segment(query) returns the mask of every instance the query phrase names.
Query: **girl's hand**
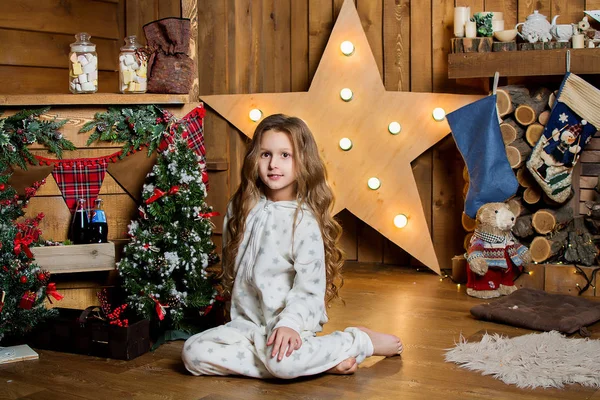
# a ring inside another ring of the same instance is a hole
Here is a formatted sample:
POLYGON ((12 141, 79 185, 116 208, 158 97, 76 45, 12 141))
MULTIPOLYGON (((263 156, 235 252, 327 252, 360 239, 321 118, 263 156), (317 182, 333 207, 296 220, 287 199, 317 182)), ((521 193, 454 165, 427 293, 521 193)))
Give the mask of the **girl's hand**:
POLYGON ((267 346, 273 345, 273 349, 271 354, 271 358, 277 356, 279 362, 283 359, 284 354, 288 357, 292 354, 294 350, 298 350, 302 346, 302 341, 298 332, 293 329, 286 327, 280 327, 273 330, 267 342, 267 346))

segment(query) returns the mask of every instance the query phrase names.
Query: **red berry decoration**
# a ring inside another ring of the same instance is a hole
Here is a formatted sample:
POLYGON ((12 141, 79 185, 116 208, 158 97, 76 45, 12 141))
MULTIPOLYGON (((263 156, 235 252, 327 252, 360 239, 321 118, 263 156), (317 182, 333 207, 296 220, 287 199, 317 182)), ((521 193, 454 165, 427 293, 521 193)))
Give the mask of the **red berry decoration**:
POLYGON ((43 273, 39 273, 38 276, 38 280, 43 281, 46 279, 46 275, 43 273))
POLYGON ((134 129, 134 124, 133 123, 129 123, 128 125, 130 129, 134 129))
POLYGON ((6 185, 4 183, 0 183, 0 191, 6 190, 5 189, 6 185))
POLYGON ((23 274, 20 278, 20 282, 23 284, 27 283, 28 280, 26 276, 24 275, 23 274))

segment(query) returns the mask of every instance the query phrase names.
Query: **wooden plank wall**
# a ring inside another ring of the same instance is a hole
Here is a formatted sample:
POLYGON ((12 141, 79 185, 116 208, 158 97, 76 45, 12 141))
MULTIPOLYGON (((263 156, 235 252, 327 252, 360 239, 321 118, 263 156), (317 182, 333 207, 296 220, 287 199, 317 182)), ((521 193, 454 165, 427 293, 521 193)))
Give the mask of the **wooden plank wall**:
POLYGON ((1 0, 0 5, 0 80, 2 84, 0 92, 25 94, 42 93, 68 93, 68 64, 69 44, 75 41, 74 35, 79 32, 88 32, 92 37, 91 41, 96 44, 99 62, 99 91, 117 93, 118 89, 118 81, 117 66, 119 50, 126 35, 138 35, 140 42, 145 43, 142 25, 156 19, 172 16, 181 16, 181 4, 179 0, 1 0))
MULTIPOLYGON (((201 94, 303 91, 308 89, 343 0, 198 0, 198 73, 201 94)), ((6 0, 0 1, 0 91, 7 93, 32 93, 67 92, 67 54, 75 32, 89 31, 98 47, 102 74, 101 91, 116 91, 116 59, 124 35, 137 34, 143 43, 142 25, 150 21, 169 16, 180 16, 183 10, 178 0, 6 0)), ((536 8, 548 16, 560 14, 559 23, 572 22, 580 18, 582 9, 600 9, 600 0, 354 0, 387 90, 430 92, 487 93, 490 82, 481 79, 447 80, 447 54, 451 37, 454 6, 470 6, 472 11, 504 11, 507 28, 522 20, 536 8)), ((462 243, 459 237, 462 182, 462 161, 451 139, 447 139, 414 161, 413 166, 427 219, 442 268, 450 268, 450 257, 461 252, 462 243)), ((246 143, 238 132, 219 116, 209 111, 206 120, 206 144, 209 159, 229 166, 228 170, 212 171, 209 201, 222 214, 228 199, 239 182, 239 170, 246 143)), ((345 229, 343 242, 348 259, 396 264, 412 262, 407 254, 347 212, 338 215, 345 229)), ((217 244, 222 221, 217 217, 217 244)))
POLYGON ((124 34, 124 14, 120 11, 124 0, 1 0, 0 6, 0 92, 5 93, 31 94, 36 93, 68 93, 68 64, 69 44, 75 42, 74 34, 78 32, 88 32, 92 37, 91 41, 97 45, 99 68, 99 90, 106 92, 117 92, 118 86, 117 63, 119 50, 124 34))
MULTIPOLYGON (((343 0, 232 0, 225 2, 199 0, 199 58, 200 94, 208 94, 301 91, 307 90, 318 64, 343 0)), ((387 89, 429 92, 488 93, 489 81, 482 79, 448 80, 447 75, 447 56, 452 35, 453 6, 470 6, 472 11, 503 11, 506 25, 510 27, 523 20, 537 8, 548 17, 561 13, 560 23, 574 22, 582 17, 582 9, 598 9, 600 1, 530 0, 355 0, 362 23, 387 89)), ((462 252, 462 240, 455 233, 460 227, 461 196, 463 183, 461 173, 464 164, 451 139, 447 139, 417 159, 413 165, 427 219, 442 268, 449 268, 451 256, 462 252)), ((345 210, 338 215, 345 230, 342 242, 349 260, 405 264, 411 260, 408 255, 345 210)), ((239 167, 244 149, 244 139, 219 116, 209 111, 206 121, 207 151, 216 158, 224 157, 230 161, 230 170, 219 174, 227 176, 227 188, 213 198, 215 207, 222 209, 239 181, 239 167)))

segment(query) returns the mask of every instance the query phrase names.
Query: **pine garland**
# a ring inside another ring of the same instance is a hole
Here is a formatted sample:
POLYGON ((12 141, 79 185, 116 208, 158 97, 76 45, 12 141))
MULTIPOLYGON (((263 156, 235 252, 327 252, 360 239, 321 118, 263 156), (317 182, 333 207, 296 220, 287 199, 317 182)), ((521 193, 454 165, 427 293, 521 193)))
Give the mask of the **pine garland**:
POLYGON ((174 120, 169 112, 154 105, 138 106, 130 108, 124 108, 110 107, 107 112, 95 114, 94 119, 83 126, 79 132, 84 133, 95 129, 87 141, 88 146, 97 141, 104 141, 116 143, 123 143, 122 151, 119 158, 124 158, 131 150, 140 150, 142 146, 148 146, 148 157, 157 149, 163 137, 163 134, 174 120))
POLYGON ((145 318, 162 320, 161 329, 181 329, 185 310, 190 310, 194 312, 213 303, 216 293, 207 269, 213 258, 214 245, 211 240, 212 224, 209 219, 212 209, 206 203, 206 188, 202 181, 199 158, 178 131, 174 136, 174 142, 159 153, 156 165, 148 175, 143 190, 143 204, 139 207, 140 219, 131 222, 128 228, 131 241, 125 248, 118 268, 130 308, 145 318))
POLYGON ((17 165, 23 169, 27 169, 27 162, 36 165, 37 161, 26 146, 36 143, 43 145, 51 152, 61 158, 64 150, 75 150, 74 144, 68 140, 64 139, 62 134, 58 131, 68 120, 47 120, 38 118, 51 108, 47 107, 46 108, 34 110, 23 110, 11 116, 4 118, 0 118, 0 172, 7 170, 12 165, 17 165))

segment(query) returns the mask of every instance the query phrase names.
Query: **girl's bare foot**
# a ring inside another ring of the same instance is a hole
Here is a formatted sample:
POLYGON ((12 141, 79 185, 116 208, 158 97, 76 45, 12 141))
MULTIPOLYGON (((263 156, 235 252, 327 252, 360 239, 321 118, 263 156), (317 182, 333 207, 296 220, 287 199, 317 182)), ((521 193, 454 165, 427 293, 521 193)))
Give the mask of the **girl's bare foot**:
POLYGON ((348 375, 355 373, 357 371, 358 365, 354 357, 350 357, 327 371, 326 372, 331 374, 348 375))
POLYGON ((368 334, 372 342, 374 349, 373 356, 384 356, 388 357, 397 355, 401 354, 403 350, 403 346, 401 341, 398 337, 394 335, 377 332, 364 327, 357 327, 362 331, 368 334))

